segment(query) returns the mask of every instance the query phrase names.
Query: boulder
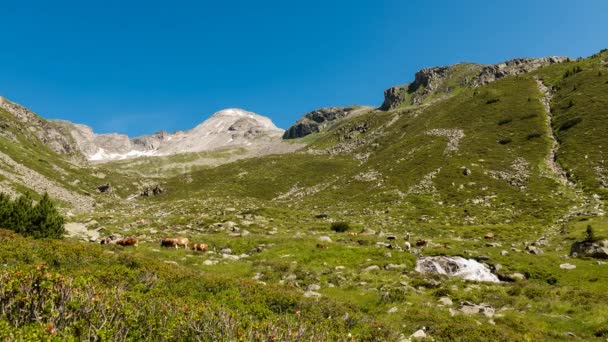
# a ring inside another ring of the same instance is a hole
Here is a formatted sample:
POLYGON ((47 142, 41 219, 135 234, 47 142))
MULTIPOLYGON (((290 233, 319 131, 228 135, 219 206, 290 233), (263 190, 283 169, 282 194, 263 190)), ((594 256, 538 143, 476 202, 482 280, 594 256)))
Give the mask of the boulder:
POLYGON ((318 241, 323 242, 327 242, 331 243, 332 242, 331 237, 323 235, 325 236, 320 236, 318 239, 318 241))
POLYGON ((542 254, 543 252, 543 250, 537 247, 532 245, 528 245, 526 248, 526 251, 531 254, 535 255, 542 254))
POLYGON ((568 270, 576 269, 576 265, 571 264, 567 263, 563 263, 565 264, 561 264, 560 267, 561 269, 568 270))
POLYGON ((472 303, 468 302, 463 302, 458 310, 462 313, 466 315, 475 315, 479 314, 491 318, 494 316, 495 310, 491 305, 485 303, 477 304, 472 303))
POLYGON ((422 329, 415 331, 410 337, 410 340, 417 340, 426 339, 427 337, 427 336, 424 330, 422 329))
POLYGON ((368 267, 367 267, 362 271, 365 272, 366 272, 366 273, 380 270, 380 267, 377 265, 373 265, 368 267))
POLYGON ((571 247, 571 256, 588 257, 600 259, 608 259, 608 240, 605 240, 597 242, 592 242, 586 241, 573 243, 571 247))

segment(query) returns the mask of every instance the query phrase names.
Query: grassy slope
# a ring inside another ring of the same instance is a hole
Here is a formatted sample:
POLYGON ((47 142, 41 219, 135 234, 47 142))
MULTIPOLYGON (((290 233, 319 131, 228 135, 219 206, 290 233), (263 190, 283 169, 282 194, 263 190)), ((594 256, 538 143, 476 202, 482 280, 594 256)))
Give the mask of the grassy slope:
MULTIPOLYGON (((12 141, 4 136, 0 136, 0 144, 2 151, 15 161, 57 183, 62 187, 75 192, 84 193, 94 193, 97 186, 106 183, 109 179, 114 184, 118 194, 124 196, 134 191, 132 180, 104 167, 90 167, 74 163, 59 155, 44 145, 40 141, 9 113, 0 108, 0 121, 9 126, 5 129, 16 138, 16 142, 12 141), (104 174, 105 178, 96 177, 95 175, 104 174)), ((23 186, 15 185, 19 191, 28 191, 23 186)), ((12 171, 8 165, 2 164, 0 167, 12 171)), ((37 194, 29 189, 35 197, 37 194)))
POLYGON ((608 175, 606 162, 607 148, 605 139, 608 134, 608 96, 608 52, 605 51, 590 58, 557 65, 541 69, 537 73, 547 84, 553 87, 556 93, 551 104, 552 111, 554 116, 553 125, 557 137, 560 142, 560 149, 558 153, 558 162, 570 173, 570 177, 588 191, 606 196, 608 183, 604 181, 608 175), (580 67, 582 71, 564 79, 564 73, 576 67, 580 67))

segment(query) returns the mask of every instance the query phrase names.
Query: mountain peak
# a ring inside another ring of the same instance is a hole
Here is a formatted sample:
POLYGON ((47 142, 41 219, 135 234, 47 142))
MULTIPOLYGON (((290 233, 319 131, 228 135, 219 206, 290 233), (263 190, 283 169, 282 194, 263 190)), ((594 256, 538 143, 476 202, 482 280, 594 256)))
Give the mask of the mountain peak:
POLYGON ((252 117, 258 116, 257 114, 238 108, 228 108, 219 111, 213 114, 212 117, 219 116, 229 116, 248 117, 252 117))

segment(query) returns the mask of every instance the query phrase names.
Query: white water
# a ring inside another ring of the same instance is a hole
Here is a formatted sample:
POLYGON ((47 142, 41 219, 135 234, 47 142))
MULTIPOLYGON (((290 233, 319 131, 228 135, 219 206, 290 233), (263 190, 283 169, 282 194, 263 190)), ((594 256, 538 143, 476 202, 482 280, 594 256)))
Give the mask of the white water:
POLYGON ((437 256, 435 257, 423 257, 418 260, 415 268, 417 272, 424 273, 433 273, 459 277, 467 280, 491 282, 499 282, 498 277, 492 273, 488 266, 480 263, 475 260, 458 257, 437 256))

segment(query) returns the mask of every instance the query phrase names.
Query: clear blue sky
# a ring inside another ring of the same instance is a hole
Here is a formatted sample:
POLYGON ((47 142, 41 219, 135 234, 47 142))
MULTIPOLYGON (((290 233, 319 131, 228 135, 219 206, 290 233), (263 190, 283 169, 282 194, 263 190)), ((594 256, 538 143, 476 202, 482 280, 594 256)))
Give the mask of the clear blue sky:
POLYGON ((192 128, 218 110, 230 107, 239 107, 271 117, 279 127, 286 128, 304 113, 320 107, 359 104, 380 105, 384 88, 409 82, 418 68, 466 61, 493 63, 516 57, 531 57, 551 55, 588 56, 608 46, 608 0, 566 1, 562 0, 540 1, 414 1, 396 0, 218 1, 113 1, 45 1, 3 1, 0 13, 1 50, 0 55, 0 94, 32 109, 47 118, 61 118, 90 125, 98 132, 120 132, 135 136, 165 129, 170 131, 192 128))

